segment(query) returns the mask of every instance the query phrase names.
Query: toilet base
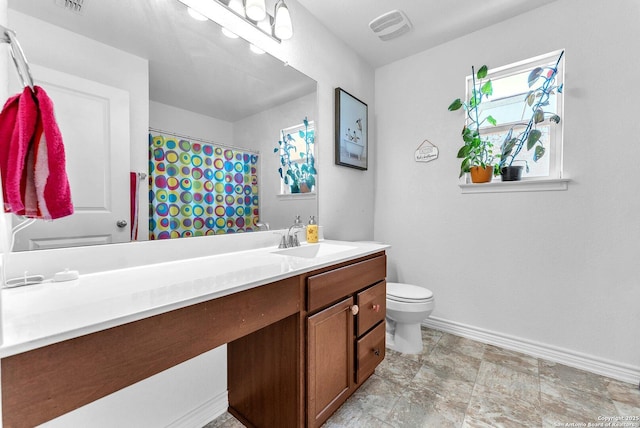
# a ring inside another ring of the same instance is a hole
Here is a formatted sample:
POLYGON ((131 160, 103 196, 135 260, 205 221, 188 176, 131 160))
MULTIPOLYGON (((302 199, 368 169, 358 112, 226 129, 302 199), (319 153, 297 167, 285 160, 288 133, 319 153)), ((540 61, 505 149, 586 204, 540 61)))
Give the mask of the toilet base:
POLYGON ((410 324, 396 322, 394 332, 387 331, 386 336, 386 347, 392 350, 406 354, 419 354, 422 352, 423 348, 422 336, 420 323, 410 324))

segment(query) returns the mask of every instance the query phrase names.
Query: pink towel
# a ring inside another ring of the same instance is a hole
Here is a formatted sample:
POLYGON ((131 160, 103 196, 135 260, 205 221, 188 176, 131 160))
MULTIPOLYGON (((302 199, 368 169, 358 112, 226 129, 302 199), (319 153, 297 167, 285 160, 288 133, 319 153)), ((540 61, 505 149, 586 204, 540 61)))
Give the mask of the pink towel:
POLYGON ((65 167, 65 155, 61 134, 54 117, 53 104, 47 94, 41 87, 35 86, 33 93, 27 86, 22 93, 9 99, 0 115, 0 167, 2 171, 3 193, 5 200, 5 211, 32 218, 53 219, 71 215, 73 211, 69 185, 65 167), (11 129, 11 138, 7 138, 11 129))
POLYGON ((7 174, 10 156, 9 153, 12 146, 12 142, 15 126, 17 122, 18 106, 21 94, 17 94, 7 100, 0 114, 0 174, 2 181, 2 186, 4 206, 5 212, 12 212, 12 206, 9 200, 9 194, 15 194, 20 200, 20 191, 19 187, 13 187, 9 189, 7 184, 8 180, 8 174, 7 174))
POLYGON ((3 194, 5 205, 5 212, 12 212, 24 216, 27 203, 25 195, 29 194, 28 206, 30 211, 37 210, 37 204, 34 198, 35 192, 33 174, 26 166, 28 153, 32 146, 32 140, 38 113, 38 109, 29 87, 19 94, 9 99, 5 105, 0 120, 0 131, 2 135, 0 154, 0 168, 2 168, 3 194), (11 138, 7 137, 11 128, 11 138))
POLYGON ((34 86, 39 109, 38 121, 34 138, 35 164, 34 162, 35 184, 40 218, 54 219, 71 215, 74 212, 68 178, 66 172, 66 163, 64 147, 61 133, 55 119, 53 103, 42 87, 34 86))

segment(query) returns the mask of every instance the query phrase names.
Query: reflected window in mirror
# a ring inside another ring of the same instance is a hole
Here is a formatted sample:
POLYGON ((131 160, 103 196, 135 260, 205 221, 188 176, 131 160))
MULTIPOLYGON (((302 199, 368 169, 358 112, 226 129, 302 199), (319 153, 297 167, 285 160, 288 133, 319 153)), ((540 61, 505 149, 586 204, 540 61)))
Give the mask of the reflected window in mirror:
POLYGON ((315 192, 317 173, 315 159, 315 131, 314 122, 305 118, 301 124, 282 129, 280 132, 280 139, 274 151, 280 156, 280 162, 278 172, 280 176, 280 194, 302 194, 315 192))
POLYGON ((155 133, 149 133, 149 211, 149 239, 151 240, 257 231, 259 216, 258 165, 259 158, 257 153, 247 150, 213 145, 206 142, 155 133))

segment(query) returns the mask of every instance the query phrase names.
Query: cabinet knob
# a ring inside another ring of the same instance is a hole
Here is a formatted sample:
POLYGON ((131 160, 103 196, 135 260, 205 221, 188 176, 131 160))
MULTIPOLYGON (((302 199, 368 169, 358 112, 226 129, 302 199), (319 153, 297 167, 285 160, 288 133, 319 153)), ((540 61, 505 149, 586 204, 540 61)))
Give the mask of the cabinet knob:
POLYGON ((373 311, 378 312, 380 311, 380 305, 378 304, 374 304, 372 307, 373 311))
POLYGON ((380 356, 380 349, 378 348, 376 348, 374 350, 373 349, 374 355, 379 356, 380 356))
POLYGON ((354 316, 358 314, 359 310, 359 309, 358 305, 355 305, 351 306, 351 311, 354 316))

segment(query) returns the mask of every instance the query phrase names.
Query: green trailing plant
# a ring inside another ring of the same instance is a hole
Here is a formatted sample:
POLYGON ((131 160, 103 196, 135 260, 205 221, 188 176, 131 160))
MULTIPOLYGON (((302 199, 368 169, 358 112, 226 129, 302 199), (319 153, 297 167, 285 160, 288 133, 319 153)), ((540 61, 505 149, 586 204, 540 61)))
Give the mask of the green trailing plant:
POLYGON ((278 147, 274 147, 274 153, 280 153, 280 166, 278 170, 281 178, 285 185, 289 185, 291 193, 298 193, 311 191, 316 183, 316 179, 317 171, 315 167, 315 160, 313 152, 313 148, 315 140, 313 129, 309 130, 309 122, 306 116, 303 121, 304 129, 298 131, 299 138, 303 139, 305 143, 305 150, 298 153, 297 147, 294 143, 295 139, 291 134, 286 134, 282 130, 282 138, 278 143, 278 147), (296 153, 301 161, 295 159, 296 153))
POLYGON ((525 106, 523 112, 523 118, 528 106, 531 110, 531 115, 528 122, 522 122, 516 125, 525 125, 525 129, 516 136, 513 136, 514 132, 513 126, 508 132, 501 146, 501 150, 499 168, 511 166, 526 143, 527 151, 534 149, 533 160, 536 162, 545 155, 545 148, 541 140, 542 132, 536 127, 547 120, 556 124, 560 122, 561 118, 557 113, 545 111, 545 107, 549 106, 549 99, 556 91, 560 94, 563 90, 563 85, 556 85, 556 79, 558 68, 564 52, 562 50, 554 67, 537 67, 531 71, 528 77, 529 90, 525 98, 525 106))
POLYGON ((481 136, 480 127, 486 122, 496 126, 496 120, 490 115, 480 121, 479 116, 479 107, 485 99, 492 95, 493 91, 492 83, 490 79, 486 79, 488 70, 487 66, 483 65, 476 73, 472 65, 472 71, 473 87, 468 101, 463 102, 459 97, 451 103, 448 108, 449 111, 456 111, 463 108, 467 116, 466 124, 462 130, 462 138, 464 143, 457 153, 457 158, 462 159, 460 167, 460 177, 471 170, 469 168, 476 166, 484 168, 491 166, 494 160, 493 145, 488 139, 481 136))

